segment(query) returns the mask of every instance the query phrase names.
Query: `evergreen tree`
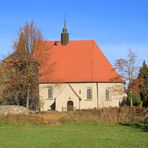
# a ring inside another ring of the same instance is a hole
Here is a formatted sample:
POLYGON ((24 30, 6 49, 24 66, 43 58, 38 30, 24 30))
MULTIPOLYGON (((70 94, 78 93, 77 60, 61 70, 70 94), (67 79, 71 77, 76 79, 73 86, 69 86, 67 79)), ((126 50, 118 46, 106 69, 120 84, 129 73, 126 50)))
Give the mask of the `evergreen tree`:
POLYGON ((139 86, 140 88, 140 96, 143 103, 143 106, 148 107, 148 66, 145 62, 144 60, 143 65, 140 69, 138 77, 139 78, 143 81, 142 82, 139 86))

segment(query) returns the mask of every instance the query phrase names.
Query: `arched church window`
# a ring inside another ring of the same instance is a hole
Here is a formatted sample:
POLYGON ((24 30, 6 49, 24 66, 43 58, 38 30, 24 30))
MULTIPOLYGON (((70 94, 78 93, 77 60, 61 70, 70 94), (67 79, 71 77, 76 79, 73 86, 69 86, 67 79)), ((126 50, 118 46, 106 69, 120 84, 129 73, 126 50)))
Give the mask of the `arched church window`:
POLYGON ((106 89, 106 100, 111 100, 111 93, 110 89, 106 89))
POLYGON ((53 98, 53 87, 49 87, 48 90, 48 98, 53 98))
POLYGON ((90 100, 92 99, 92 88, 87 88, 87 99, 90 100))

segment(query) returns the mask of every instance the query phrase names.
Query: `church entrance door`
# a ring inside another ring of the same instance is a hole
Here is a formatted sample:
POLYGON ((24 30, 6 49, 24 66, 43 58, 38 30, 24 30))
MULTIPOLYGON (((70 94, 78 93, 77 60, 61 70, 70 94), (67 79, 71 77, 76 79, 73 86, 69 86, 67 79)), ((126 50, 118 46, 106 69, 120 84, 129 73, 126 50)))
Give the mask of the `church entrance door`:
POLYGON ((67 111, 73 111, 74 104, 73 101, 68 101, 67 104, 67 111))

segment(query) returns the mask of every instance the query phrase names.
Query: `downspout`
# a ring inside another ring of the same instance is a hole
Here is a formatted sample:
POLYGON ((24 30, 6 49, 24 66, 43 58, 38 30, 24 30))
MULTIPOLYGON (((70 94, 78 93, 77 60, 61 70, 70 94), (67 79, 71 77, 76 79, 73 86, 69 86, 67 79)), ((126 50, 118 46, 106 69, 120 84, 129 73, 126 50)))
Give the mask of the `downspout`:
POLYGON ((97 110, 99 107, 99 103, 98 90, 98 82, 96 82, 96 86, 97 94, 97 110))
POLYGON ((79 111, 81 108, 81 104, 80 106, 81 102, 81 98, 79 96, 79 111))

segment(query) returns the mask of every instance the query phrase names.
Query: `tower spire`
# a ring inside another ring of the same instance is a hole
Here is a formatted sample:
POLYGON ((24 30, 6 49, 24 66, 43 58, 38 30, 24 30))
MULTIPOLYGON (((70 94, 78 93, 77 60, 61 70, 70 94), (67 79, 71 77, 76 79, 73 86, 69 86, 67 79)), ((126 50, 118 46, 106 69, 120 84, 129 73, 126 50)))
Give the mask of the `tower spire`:
POLYGON ((67 33, 66 20, 64 18, 64 24, 63 33, 67 33))
POLYGON ((64 19, 64 28, 66 28, 66 19, 64 19))
POLYGON ((61 44, 63 45, 67 45, 69 41, 69 33, 67 32, 66 21, 64 18, 64 25, 61 35, 61 44))

